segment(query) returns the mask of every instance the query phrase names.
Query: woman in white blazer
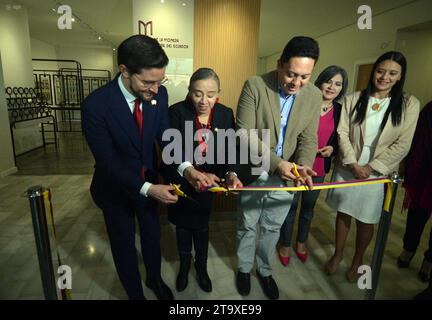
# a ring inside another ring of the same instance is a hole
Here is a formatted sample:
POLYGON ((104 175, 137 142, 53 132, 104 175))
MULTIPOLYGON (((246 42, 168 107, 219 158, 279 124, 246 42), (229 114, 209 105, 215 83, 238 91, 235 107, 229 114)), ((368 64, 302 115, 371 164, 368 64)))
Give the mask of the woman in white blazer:
MULTIPOLYGON (((419 114, 419 101, 413 96, 403 92, 407 66, 405 57, 399 52, 391 51, 380 56, 374 64, 367 88, 363 91, 354 93, 345 97, 343 101, 340 121, 338 126, 339 154, 332 180, 337 181, 374 178, 390 174, 398 168, 400 162, 408 154, 419 114)), ((359 276, 357 268, 363 264, 363 256, 373 236, 375 224, 379 223, 384 197, 384 185, 379 185, 364 186, 330 190, 327 197, 327 203, 333 208, 338 211, 336 221, 336 241, 334 254, 326 264, 325 269, 328 274, 336 272, 337 268, 343 257, 343 251, 350 227, 351 217, 355 217, 357 228, 355 253, 351 265, 346 274, 347 281, 356 282, 359 276)))

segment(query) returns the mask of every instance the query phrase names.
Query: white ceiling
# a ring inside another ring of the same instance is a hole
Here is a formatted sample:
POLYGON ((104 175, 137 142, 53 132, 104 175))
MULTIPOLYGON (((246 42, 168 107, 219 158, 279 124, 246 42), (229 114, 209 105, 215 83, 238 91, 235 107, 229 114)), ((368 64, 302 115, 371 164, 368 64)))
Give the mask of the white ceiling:
POLYGON ((355 24, 360 16, 357 12, 359 6, 365 4, 369 5, 372 9, 373 16, 411 2, 413 0, 306 0, 261 0, 261 10, 259 44, 259 57, 269 56, 281 51, 288 40, 295 35, 306 35, 315 38, 350 25, 355 24))
MULTIPOLYGON (((58 30, 57 25, 57 19, 61 16, 51 9, 56 8, 61 1, 49 0, 0 0, 1 5, 13 3, 25 6, 28 12, 31 37, 59 46, 105 47, 116 46, 132 32, 132 0, 65 0, 61 3, 70 5, 74 15, 81 19, 82 23, 74 22, 72 30, 58 30), (100 33, 105 40, 98 41, 95 32, 100 33)), ((259 57, 268 56, 281 51, 288 39, 295 35, 302 34, 317 37, 357 22, 358 17, 357 8, 366 2, 363 0, 261 0, 261 12, 259 42, 259 57)), ((373 16, 411 2, 413 0, 368 0, 367 4, 373 8, 373 16)))

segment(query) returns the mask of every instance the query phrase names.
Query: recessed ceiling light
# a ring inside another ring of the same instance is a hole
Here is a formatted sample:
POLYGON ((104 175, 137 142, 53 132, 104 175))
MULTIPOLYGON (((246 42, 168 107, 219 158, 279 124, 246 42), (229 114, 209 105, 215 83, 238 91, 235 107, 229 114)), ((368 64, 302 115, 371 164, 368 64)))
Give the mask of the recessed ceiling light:
POLYGON ((182 3, 182 6, 186 6, 186 3, 182 3))
POLYGON ((161 4, 164 4, 166 2, 163 0, 161 0, 161 4))
POLYGON ((102 40, 102 37, 100 36, 98 36, 98 40, 102 40))
POLYGON ((75 23, 75 18, 74 17, 71 19, 73 23, 74 21, 75 23))

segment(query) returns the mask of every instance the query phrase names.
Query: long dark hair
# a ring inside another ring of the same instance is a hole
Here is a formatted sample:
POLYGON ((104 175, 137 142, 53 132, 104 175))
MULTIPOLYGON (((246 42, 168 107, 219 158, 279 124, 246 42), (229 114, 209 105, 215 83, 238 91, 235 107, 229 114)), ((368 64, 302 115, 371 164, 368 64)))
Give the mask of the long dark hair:
POLYGON ((348 79, 347 72, 342 68, 338 66, 334 65, 333 65, 324 69, 319 75, 314 83, 317 88, 321 90, 321 88, 322 84, 327 82, 331 79, 338 74, 340 74, 342 78, 342 89, 339 94, 334 100, 338 101, 339 100, 343 97, 345 96, 347 90, 348 84, 348 79))
POLYGON ((383 129, 387 121, 390 114, 393 126, 398 126, 401 122, 403 112, 405 108, 405 103, 403 94, 403 90, 407 68, 407 63, 403 54, 396 51, 391 51, 385 53, 378 58, 374 64, 372 69, 367 88, 363 90, 353 110, 356 114, 354 122, 360 124, 365 120, 369 97, 374 92, 375 88, 373 81, 375 71, 380 63, 386 60, 390 60, 399 64, 402 70, 401 75, 401 79, 395 83, 390 92, 391 99, 390 104, 385 114, 380 128, 383 129))

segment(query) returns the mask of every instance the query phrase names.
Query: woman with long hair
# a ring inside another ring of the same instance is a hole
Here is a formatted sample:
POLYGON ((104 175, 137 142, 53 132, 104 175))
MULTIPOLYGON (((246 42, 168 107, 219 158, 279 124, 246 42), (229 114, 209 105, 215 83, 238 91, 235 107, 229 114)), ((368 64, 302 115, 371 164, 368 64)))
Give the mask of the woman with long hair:
MULTIPOLYGON (((342 106, 341 118, 337 129, 339 141, 339 154, 332 180, 339 181, 374 178, 388 175, 397 170, 400 163, 409 151, 419 113, 419 100, 413 96, 403 92, 407 68, 407 63, 405 58, 400 52, 393 51, 382 54, 374 63, 367 88, 360 92, 356 92, 345 97, 342 106)), ((336 189, 331 189, 328 194, 327 203, 333 208, 337 210, 335 245, 334 254, 326 264, 325 269, 328 274, 334 273, 342 259, 346 241, 350 228, 352 216, 356 221, 357 229, 355 253, 350 267, 345 276, 349 282, 356 282, 359 277, 358 269, 363 263, 364 254, 373 236, 375 224, 379 222, 382 210, 384 195, 384 188, 382 184, 336 189)))

